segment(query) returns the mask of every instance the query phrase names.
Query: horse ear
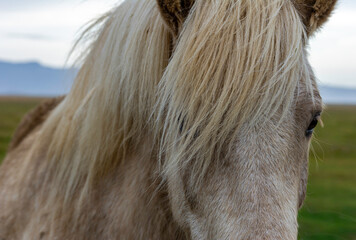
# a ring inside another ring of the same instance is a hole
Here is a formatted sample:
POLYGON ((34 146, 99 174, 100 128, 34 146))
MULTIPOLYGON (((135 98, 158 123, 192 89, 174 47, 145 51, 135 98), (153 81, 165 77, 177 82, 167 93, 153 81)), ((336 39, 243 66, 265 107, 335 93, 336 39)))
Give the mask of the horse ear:
POLYGON ((309 35, 313 34, 316 30, 320 28, 328 19, 332 12, 336 4, 337 0, 295 0, 297 9, 298 9, 303 19, 303 21, 307 29, 309 35))
POLYGON ((191 8, 194 2, 194 0, 157 0, 157 3, 160 10, 160 12, 164 20, 173 33, 174 35, 178 35, 179 32, 185 20, 188 15, 191 8))

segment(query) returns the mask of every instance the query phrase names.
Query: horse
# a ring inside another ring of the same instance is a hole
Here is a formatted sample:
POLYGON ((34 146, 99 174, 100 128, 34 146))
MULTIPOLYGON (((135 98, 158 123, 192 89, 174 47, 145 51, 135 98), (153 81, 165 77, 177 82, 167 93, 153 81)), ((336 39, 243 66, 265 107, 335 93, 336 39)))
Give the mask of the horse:
POLYGON ((308 40, 328 20, 337 0, 127 0, 97 20, 83 34, 77 45, 88 46, 82 55, 82 65, 68 95, 45 102, 26 116, 16 131, 0 171, 0 239, 264 239, 297 239, 298 231, 297 214, 305 199, 308 173, 308 153, 313 131, 319 121, 323 106, 314 74, 307 58, 308 40))

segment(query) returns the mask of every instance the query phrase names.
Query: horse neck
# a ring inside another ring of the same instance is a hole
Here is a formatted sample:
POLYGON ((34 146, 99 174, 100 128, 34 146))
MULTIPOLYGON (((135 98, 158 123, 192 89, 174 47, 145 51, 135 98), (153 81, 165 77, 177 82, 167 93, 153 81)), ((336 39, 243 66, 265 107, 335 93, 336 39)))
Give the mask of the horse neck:
MULTIPOLYGON (((106 201, 115 203, 116 205, 113 209, 112 215, 116 222, 115 226, 119 226, 120 237, 124 236, 128 239, 140 239, 143 235, 147 239, 169 239, 175 236, 175 239, 185 239, 185 236, 173 219, 169 203, 169 199, 165 184, 163 183, 158 171, 159 169, 158 158, 155 150, 154 150, 150 141, 145 141, 140 147, 130 154, 124 162, 118 169, 112 177, 108 180, 113 187, 106 201), (135 228, 131 231, 127 229, 135 228)), ((103 180, 103 186, 108 184, 103 180)))

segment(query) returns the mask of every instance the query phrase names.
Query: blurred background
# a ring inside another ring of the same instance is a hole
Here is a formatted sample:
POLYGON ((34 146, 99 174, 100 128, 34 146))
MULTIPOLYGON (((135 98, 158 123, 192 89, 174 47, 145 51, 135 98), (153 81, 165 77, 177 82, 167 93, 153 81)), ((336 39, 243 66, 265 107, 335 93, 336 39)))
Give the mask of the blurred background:
MULTIPOLYGON (((329 22, 310 42, 309 57, 318 79, 322 96, 327 106, 323 116, 324 128, 318 128, 312 146, 310 161, 310 175, 306 202, 299 215, 300 231, 300 239, 320 239, 327 240, 356 239, 356 50, 356 0, 339 0, 338 6, 329 22)), ((45 98, 65 94, 69 89, 78 67, 70 68, 74 64, 72 59, 67 59, 70 49, 83 26, 120 3, 120 0, 13 0, 11 1, 0 1, 0 163, 5 155, 7 146, 16 127, 23 115, 45 98)))

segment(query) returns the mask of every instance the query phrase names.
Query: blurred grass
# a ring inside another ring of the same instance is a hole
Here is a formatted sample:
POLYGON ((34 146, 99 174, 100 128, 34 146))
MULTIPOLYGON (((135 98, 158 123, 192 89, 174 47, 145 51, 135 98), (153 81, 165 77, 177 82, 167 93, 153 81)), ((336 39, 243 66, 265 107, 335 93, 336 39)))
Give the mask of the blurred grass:
POLYGON ((356 106, 329 106, 324 112, 322 118, 325 125, 323 129, 318 126, 312 146, 313 151, 310 155, 310 172, 307 198, 303 208, 299 214, 299 225, 300 223, 299 239, 304 240, 356 240, 356 106))
MULTIPOLYGON (((312 146, 313 150, 310 157, 310 173, 307 198, 303 208, 300 212, 299 217, 299 222, 300 226, 299 235, 299 240, 356 240, 356 106, 329 106, 324 112, 323 116, 324 128, 318 127, 315 136, 312 146)), ((0 98, 0 162, 4 157, 7 146, 14 131, 24 114, 37 105, 42 99, 0 98)))
POLYGON ((1 97, 0 100, 0 164, 3 159, 6 153, 7 148, 10 141, 11 137, 22 118, 27 112, 35 107, 41 100, 36 98, 27 98, 5 97, 1 97))

